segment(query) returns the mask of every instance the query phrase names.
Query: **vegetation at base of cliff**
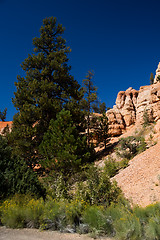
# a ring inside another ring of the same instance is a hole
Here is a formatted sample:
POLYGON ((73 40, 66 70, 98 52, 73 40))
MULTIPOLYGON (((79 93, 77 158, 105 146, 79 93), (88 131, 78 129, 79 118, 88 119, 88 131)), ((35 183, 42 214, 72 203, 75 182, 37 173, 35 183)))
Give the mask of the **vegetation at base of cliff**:
POLYGON ((118 171, 127 167, 129 162, 129 159, 125 158, 124 158, 120 161, 116 161, 113 157, 109 156, 105 159, 105 165, 103 170, 105 174, 109 176, 110 178, 115 176, 118 172, 118 171))
POLYGON ((128 202, 122 197, 117 198, 118 203, 113 203, 108 207, 101 205, 97 205, 95 204, 91 205, 87 202, 76 198, 71 200, 63 199, 58 201, 48 196, 45 201, 42 198, 38 199, 34 198, 29 195, 15 195, 15 196, 4 201, 0 206, 0 219, 3 225, 13 228, 22 228, 26 227, 31 228, 37 228, 45 230, 59 230, 63 232, 67 232, 89 233, 93 237, 106 236, 115 237, 120 240, 151 240, 160 238, 159 223, 160 225, 160 203, 156 203, 148 206, 145 208, 135 206, 131 208, 128 202))
POLYGON ((19 156, 12 155, 12 148, 9 146, 6 138, 0 135, 0 200, 15 194, 16 193, 31 193, 36 195, 40 197, 45 197, 45 193, 46 191, 38 179, 38 177, 36 173, 31 169, 27 166, 26 162, 18 157, 19 156))
POLYGON ((132 158, 138 154, 146 150, 146 143, 144 138, 143 137, 135 136, 128 136, 130 137, 122 138, 121 138, 116 149, 116 154, 122 158, 130 160, 132 158))
POLYGON ((138 154, 146 150, 148 145, 147 144, 145 141, 144 137, 140 136, 128 136, 130 137, 122 138, 120 139, 117 145, 114 149, 115 154, 116 152, 116 157, 111 155, 109 155, 106 157, 104 162, 105 164, 103 171, 110 177, 114 177, 118 172, 118 171, 127 167, 129 163, 129 160, 136 156, 138 154), (116 159, 118 156, 118 160, 116 159))

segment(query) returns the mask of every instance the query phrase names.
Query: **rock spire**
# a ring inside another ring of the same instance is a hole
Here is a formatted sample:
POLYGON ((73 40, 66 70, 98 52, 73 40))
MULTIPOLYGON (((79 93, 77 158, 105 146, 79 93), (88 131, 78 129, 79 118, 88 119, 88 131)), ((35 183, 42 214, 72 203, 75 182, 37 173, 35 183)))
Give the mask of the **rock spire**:
POLYGON ((159 62, 156 72, 155 78, 154 79, 154 83, 160 82, 160 79, 157 78, 160 77, 160 62, 159 62))

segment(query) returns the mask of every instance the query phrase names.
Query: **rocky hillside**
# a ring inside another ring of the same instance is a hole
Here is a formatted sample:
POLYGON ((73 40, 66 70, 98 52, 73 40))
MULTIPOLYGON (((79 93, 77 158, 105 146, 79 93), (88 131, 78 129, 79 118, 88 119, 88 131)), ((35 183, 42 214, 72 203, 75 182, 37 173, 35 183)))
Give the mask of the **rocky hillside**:
POLYGON ((160 201, 160 142, 159 142, 154 146, 153 146, 135 157, 131 160, 130 161, 129 166, 116 175, 114 178, 118 183, 124 193, 125 197, 129 199, 133 204, 137 204, 143 206, 147 206, 147 205, 155 202, 160 201))

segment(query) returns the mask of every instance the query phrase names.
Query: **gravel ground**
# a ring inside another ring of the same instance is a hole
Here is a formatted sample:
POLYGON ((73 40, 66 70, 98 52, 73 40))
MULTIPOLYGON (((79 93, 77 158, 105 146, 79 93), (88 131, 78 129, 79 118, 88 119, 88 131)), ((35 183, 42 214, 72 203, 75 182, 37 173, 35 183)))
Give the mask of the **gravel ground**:
MULTIPOLYGON (((0 240, 92 240, 94 239, 86 235, 73 234, 67 233, 62 233, 54 231, 40 231, 36 229, 9 229, 5 227, 0 227, 0 240)), ((101 238, 100 239, 106 240, 110 240, 112 239, 106 238, 101 238)))

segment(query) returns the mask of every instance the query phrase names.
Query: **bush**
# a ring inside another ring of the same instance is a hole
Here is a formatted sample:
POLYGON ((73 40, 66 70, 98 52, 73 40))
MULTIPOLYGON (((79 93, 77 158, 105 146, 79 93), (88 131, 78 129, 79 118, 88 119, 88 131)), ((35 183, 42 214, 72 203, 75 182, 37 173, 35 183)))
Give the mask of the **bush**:
POLYGON ((66 200, 57 201, 52 199, 51 197, 47 198, 45 203, 43 199, 37 199, 33 198, 29 195, 21 195, 17 194, 12 198, 4 201, 0 207, 0 215, 2 224, 8 227, 15 228, 22 228, 26 227, 31 228, 36 228, 58 230, 66 232, 76 232, 85 233, 90 232, 93 238, 101 235, 114 236, 120 240, 145 240, 160 239, 160 203, 150 205, 145 208, 137 207, 132 208, 127 200, 120 195, 117 200, 117 202, 112 202, 109 207, 98 205, 90 205, 84 201, 76 199, 70 202, 66 200))
POLYGON ((36 174, 33 170, 28 167, 25 161, 21 159, 16 156, 12 156, 12 149, 8 144, 6 139, 0 135, 0 200, 15 194, 15 193, 19 193, 26 194, 31 193, 36 195, 39 197, 43 196, 44 198, 45 196, 45 190, 42 186, 38 179, 36 174))
POLYGON ((69 193, 69 185, 67 181, 65 181, 65 179, 63 175, 59 173, 55 173, 54 171, 50 171, 44 178, 43 176, 42 182, 46 190, 48 196, 52 197, 52 198, 60 201, 61 200, 68 199, 70 198, 69 193))
POLYGON ((66 200, 62 200, 58 201, 54 200, 49 196, 44 203, 44 199, 35 199, 28 195, 21 195, 17 194, 12 198, 4 201, 1 206, 0 209, 1 222, 4 225, 11 228, 26 228, 24 227, 33 228, 50 229, 54 230, 69 231, 66 229, 72 229, 74 232, 79 229, 79 227, 82 222, 82 216, 83 212, 87 209, 88 205, 84 200, 80 201, 76 199, 70 202, 66 200))
POLYGON ((143 137, 134 136, 130 136, 126 138, 121 138, 119 142, 117 150, 117 154, 122 158, 124 158, 129 160, 135 156, 136 155, 146 150, 146 145, 145 141, 143 137))
POLYGON ((104 211, 103 207, 97 206, 92 206, 87 208, 83 215, 83 222, 87 223, 89 227, 89 231, 92 233, 92 237, 94 237, 102 235, 112 235, 113 233, 113 229, 112 222, 109 216, 105 215, 105 211, 104 211))
POLYGON ((122 159, 119 163, 119 169, 123 169, 127 167, 128 167, 129 159, 123 158, 125 159, 122 159))
POLYGON ((108 175, 110 177, 111 177, 115 176, 119 169, 119 163, 114 160, 116 159, 113 159, 113 158, 109 156, 106 160, 105 162, 104 173, 108 175))
POLYGON ((120 198, 118 204, 113 204, 107 209, 106 210, 106 214, 110 217, 112 221, 113 229, 116 235, 116 239, 123 240, 129 240, 136 239, 134 240, 142 239, 141 236, 141 225, 138 218, 134 215, 131 208, 129 203, 124 198, 120 198))
POLYGON ((129 240, 127 239, 133 240, 131 239, 135 240, 142 239, 141 230, 141 225, 138 218, 137 218, 129 212, 127 213, 129 214, 123 214, 120 218, 113 222, 115 223, 113 224, 116 232, 116 237, 120 240, 129 240))
POLYGON ((26 207, 24 206, 25 215, 26 219, 26 226, 28 227, 35 228, 39 228, 42 222, 43 218, 44 208, 45 208, 44 201, 41 199, 32 199, 27 203, 26 207))
POLYGON ((41 225, 41 229, 45 229, 60 230, 64 227, 65 223, 65 202, 63 201, 59 201, 59 202, 51 198, 46 201, 45 206, 43 217, 43 223, 41 225))
POLYGON ((44 203, 42 199, 37 200, 32 198, 28 195, 19 195, 17 194, 11 199, 4 201, 0 209, 1 209, 1 220, 2 224, 8 227, 13 228, 19 228, 30 227, 39 228, 40 224, 41 224, 44 207, 44 203))
POLYGON ((93 166, 91 166, 88 171, 86 175, 87 175, 87 180, 84 182, 78 183, 77 189, 75 195, 77 199, 83 200, 91 205, 95 205, 93 204, 100 205, 109 206, 111 202, 115 202, 117 201, 117 197, 121 194, 121 190, 120 190, 115 182, 111 183, 111 182, 108 175, 104 172, 102 172, 97 168, 93 166))
POLYGON ((80 200, 76 199, 66 205, 65 207, 66 209, 65 208, 66 215, 66 219, 69 224, 74 225, 76 226, 80 224, 82 216, 83 211, 88 207, 88 204, 84 201, 83 200, 79 201, 80 200))
POLYGON ((136 217, 139 218, 142 227, 142 231, 144 238, 145 239, 149 240, 156 239, 160 239, 160 231, 159 227, 160 223, 160 203, 155 203, 157 204, 153 204, 149 205, 145 208, 136 207, 133 212, 136 217))
POLYGON ((158 239, 160 239, 160 217, 158 216, 150 218, 148 224, 146 224, 145 229, 145 235, 147 240, 158 239))
POLYGON ((66 200, 57 201, 50 198, 50 199, 46 201, 45 206, 45 208, 43 218, 43 223, 40 228, 47 229, 57 230, 66 231, 67 227, 71 228, 75 232, 77 227, 78 228, 82 220, 82 214, 83 212, 87 207, 88 206, 86 202, 82 201, 80 201, 76 199, 70 202, 66 200))
POLYGON ((104 172, 104 174, 108 175, 110 178, 115 176, 121 168, 122 169, 123 169, 127 167, 128 165, 129 160, 125 158, 118 162, 116 160, 109 156, 105 161, 105 165, 103 170, 104 172))
POLYGON ((143 126, 144 128, 148 126, 150 123, 154 121, 153 114, 153 110, 151 109, 152 110, 147 109, 149 110, 145 109, 143 115, 143 126))

